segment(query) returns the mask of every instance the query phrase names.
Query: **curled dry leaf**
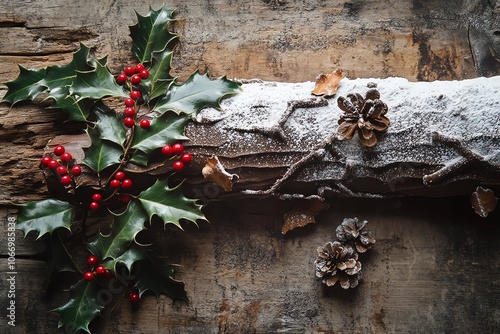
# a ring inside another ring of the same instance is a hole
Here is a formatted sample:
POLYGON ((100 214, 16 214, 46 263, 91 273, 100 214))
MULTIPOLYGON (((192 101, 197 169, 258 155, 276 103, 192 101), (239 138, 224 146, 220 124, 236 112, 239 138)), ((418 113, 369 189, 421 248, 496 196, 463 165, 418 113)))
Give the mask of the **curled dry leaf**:
POLYGON ((220 186, 227 192, 232 190, 233 182, 237 181, 239 177, 235 174, 228 173, 223 166, 219 160, 217 156, 213 156, 208 159, 207 164, 203 167, 202 172, 203 176, 207 179, 220 186))
POLYGON ((302 227, 315 222, 315 216, 322 210, 328 206, 322 201, 315 199, 311 199, 313 200, 308 200, 285 214, 284 217, 284 222, 282 226, 282 234, 284 235, 288 232, 298 227, 302 227))
POLYGON ((487 215, 495 209, 499 199, 495 197, 493 191, 489 189, 485 189, 479 186, 478 186, 475 192, 473 192, 470 199, 472 206, 477 214, 482 217, 487 217, 487 215))
POLYGON ((322 74, 317 77, 316 82, 315 88, 310 92, 314 95, 323 96, 331 96, 335 95, 338 87, 339 87, 341 79, 344 78, 341 69, 336 69, 331 73, 326 75, 322 74))

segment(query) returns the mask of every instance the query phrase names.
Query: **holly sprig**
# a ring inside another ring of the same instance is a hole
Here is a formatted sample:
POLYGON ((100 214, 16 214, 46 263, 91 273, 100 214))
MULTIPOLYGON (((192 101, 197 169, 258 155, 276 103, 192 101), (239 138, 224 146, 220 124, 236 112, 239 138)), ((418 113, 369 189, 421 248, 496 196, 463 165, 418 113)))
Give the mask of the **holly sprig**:
POLYGON ((59 327, 70 333, 82 331, 90 333, 89 324, 109 302, 110 295, 116 295, 116 289, 107 289, 115 281, 126 282, 117 294, 137 303, 144 292, 150 291, 156 295, 165 294, 175 299, 187 299, 184 284, 174 279, 174 266, 158 259, 149 246, 138 243, 137 238, 155 216, 165 224, 172 224, 182 229, 181 221, 199 222, 206 219, 196 199, 185 198, 181 189, 182 183, 171 184, 169 175, 182 173, 194 157, 184 150, 183 142, 189 139, 184 134, 185 127, 205 107, 220 108, 221 99, 239 90, 239 84, 225 78, 212 79, 196 71, 183 83, 170 74, 174 46, 178 36, 168 30, 174 20, 173 11, 165 6, 157 10, 150 9, 145 16, 137 15, 137 23, 129 27, 133 54, 137 60, 137 64, 125 66, 121 74, 111 74, 107 57, 99 58, 92 57, 90 48, 81 43, 70 63, 32 70, 19 66, 20 73, 16 79, 5 84, 8 90, 2 101, 15 105, 19 101, 32 100, 42 95, 52 103, 48 108, 55 108, 65 113, 69 120, 84 122, 90 143, 84 150, 85 158, 78 162, 61 144, 41 159, 40 165, 49 184, 55 184, 51 192, 54 198, 24 204, 19 207, 17 226, 24 234, 35 233, 47 242, 47 250, 43 253, 48 262, 45 274, 45 287, 61 272, 80 272, 79 279, 70 287, 69 302, 53 310, 61 316, 59 327), (75 255, 71 254, 69 245, 79 233, 85 229, 91 218, 105 219, 109 214, 113 220, 106 233, 99 232, 85 245, 89 254, 83 271, 75 255), (147 172, 160 168, 166 171, 159 176, 147 172))

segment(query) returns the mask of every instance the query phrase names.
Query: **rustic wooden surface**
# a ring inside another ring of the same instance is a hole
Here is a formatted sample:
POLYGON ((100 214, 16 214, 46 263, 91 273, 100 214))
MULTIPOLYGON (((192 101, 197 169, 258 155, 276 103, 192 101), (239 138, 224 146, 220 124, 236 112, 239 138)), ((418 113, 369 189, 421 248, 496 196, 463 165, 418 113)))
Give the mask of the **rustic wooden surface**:
MULTIPOLYGON (((331 209, 320 216, 317 223, 282 237, 281 230, 282 216, 295 202, 273 200, 213 203, 206 212, 212 223, 198 229, 186 227, 186 233, 174 230, 165 237, 165 247, 172 260, 181 264, 177 277, 185 282, 190 304, 147 296, 137 310, 124 302, 92 325, 95 333, 468 333, 497 333, 500 329, 500 257, 498 243, 500 217, 498 210, 484 220, 473 213, 467 197, 433 200, 414 198, 378 200, 342 199, 332 200, 331 209), (363 261, 365 280, 357 289, 348 292, 324 289, 314 277, 313 263, 317 246, 333 239, 334 229, 344 217, 355 217, 368 220, 378 242, 372 252, 363 261)), ((182 80, 197 68, 209 71, 210 75, 295 82, 313 80, 319 74, 341 67, 348 78, 401 76, 410 80, 462 79, 500 74, 498 37, 500 1, 466 1, 303 1, 269 0, 259 1, 195 0, 190 2, 172 1, 179 19, 174 28, 181 36, 174 62, 175 72, 182 80)), ((0 61, 0 81, 12 80, 18 75, 16 64, 36 68, 67 62, 81 41, 92 47, 98 55, 110 54, 110 63, 114 72, 131 61, 127 26, 134 23, 134 9, 145 15, 147 4, 139 8, 136 1, 42 1, 0 0, 0 61)), ((5 227, 7 214, 15 214, 14 204, 44 198, 47 193, 37 166, 44 147, 54 136, 81 132, 77 124, 65 123, 58 113, 24 103, 11 110, 4 104, 0 104, 0 165, 1 273, 6 272, 5 227)), ((62 292, 47 300, 40 291, 43 263, 30 258, 41 247, 17 236, 17 328, 9 328, 2 312, 1 333, 54 333, 58 317, 47 312, 65 300, 62 292)), ((164 1, 151 1, 153 8, 159 8, 164 1)), ((0 289, 5 292, 6 283, 2 275, 0 289)), ((0 308, 5 309, 3 291, 0 308)), ((0 97, 6 92, 1 86, 0 97)))

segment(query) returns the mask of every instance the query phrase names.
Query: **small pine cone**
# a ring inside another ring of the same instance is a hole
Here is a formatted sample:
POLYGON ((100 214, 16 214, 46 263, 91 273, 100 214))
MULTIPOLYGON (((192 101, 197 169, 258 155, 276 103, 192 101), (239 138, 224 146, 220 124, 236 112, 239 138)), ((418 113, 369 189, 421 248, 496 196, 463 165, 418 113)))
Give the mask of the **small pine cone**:
POLYGON ((322 282, 328 286, 332 286, 339 282, 340 286, 345 289, 357 287, 361 278, 361 264, 358 260, 358 255, 352 247, 343 245, 337 241, 327 243, 322 247, 317 247, 318 257, 315 262, 316 270, 316 276, 322 279, 322 282))
POLYGON ((365 228, 368 222, 365 220, 361 222, 356 216, 355 218, 345 218, 341 224, 337 227, 336 231, 336 235, 339 241, 345 243, 349 243, 353 245, 359 253, 363 253, 370 249, 376 241, 371 235, 371 232, 366 229, 365 228))

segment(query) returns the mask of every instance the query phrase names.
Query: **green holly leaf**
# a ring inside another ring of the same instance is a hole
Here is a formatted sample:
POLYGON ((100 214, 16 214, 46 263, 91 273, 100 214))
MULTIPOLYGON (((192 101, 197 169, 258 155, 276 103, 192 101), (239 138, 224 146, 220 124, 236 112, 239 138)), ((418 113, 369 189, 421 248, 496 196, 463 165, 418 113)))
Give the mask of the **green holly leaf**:
POLYGON ((20 205, 16 228, 23 231, 26 236, 31 231, 35 231, 39 233, 37 239, 49 232, 51 234, 58 228, 65 228, 69 230, 71 225, 75 207, 67 202, 54 199, 45 200, 32 202, 20 205))
POLYGON ((104 97, 128 97, 123 87, 117 84, 115 77, 110 72, 107 66, 107 59, 104 58, 95 62, 95 69, 90 71, 77 71, 76 75, 70 88, 71 95, 77 96, 79 100, 83 98, 89 98, 94 100, 98 100, 104 97))
POLYGON ((155 215, 162 219, 165 225, 168 223, 172 223, 182 229, 180 222, 181 219, 189 220, 196 224, 197 220, 207 220, 203 213, 201 211, 201 205, 196 204, 196 200, 189 199, 183 196, 180 185, 174 188, 170 188, 167 183, 167 180, 157 180, 155 184, 141 193, 138 197, 147 213, 150 219, 155 215))
POLYGON ((69 90, 64 98, 56 98, 54 104, 49 108, 58 108, 63 110, 68 115, 70 120, 82 121, 86 121, 90 113, 90 111, 94 103, 94 101, 90 99, 85 99, 77 101, 75 97, 69 94, 69 90))
MULTIPOLYGON (((144 259, 147 257, 147 253, 146 249, 140 246, 133 242, 121 255, 113 259, 112 258, 102 261, 102 265, 109 269, 112 269, 115 273, 117 270, 117 265, 122 264, 127 268, 129 272, 131 272, 136 262, 144 259)), ((89 248, 91 251, 93 250, 89 248)))
POLYGON ((99 258, 103 260, 108 259, 115 259, 123 254, 131 243, 136 242, 135 238, 138 233, 145 229, 144 224, 147 221, 148 217, 138 200, 132 200, 129 204, 125 212, 118 215, 113 214, 114 216, 113 222, 111 226, 111 231, 107 236, 99 233, 95 240, 88 247, 92 252, 94 254, 99 254, 99 258))
POLYGON ((90 71, 94 69, 88 62, 90 49, 84 45, 80 43, 80 49, 73 54, 73 58, 70 63, 63 65, 58 65, 47 67, 45 77, 38 83, 50 91, 49 97, 52 97, 56 102, 61 99, 65 99, 69 92, 67 87, 71 85, 76 76, 76 71, 90 71))
POLYGON ((113 165, 120 163, 120 158, 123 153, 123 148, 110 141, 106 140, 101 140, 99 132, 97 129, 88 127, 87 132, 91 140, 91 146, 87 148, 84 148, 85 156, 83 162, 89 167, 95 171, 99 173, 106 168, 113 165))
POLYGON ((152 65, 149 71, 149 77, 143 81, 144 86, 146 87, 149 92, 149 99, 151 100, 160 96, 164 95, 167 91, 169 86, 172 82, 173 78, 170 74, 171 64, 173 52, 169 51, 164 51, 160 52, 155 52, 153 55, 152 65))
POLYGON ((166 113, 159 117, 155 117, 151 122, 151 127, 145 130, 136 125, 132 147, 133 148, 141 151, 146 154, 150 154, 152 152, 168 143, 169 144, 181 140, 187 140, 188 138, 184 136, 184 129, 188 120, 186 117, 180 117, 174 113, 166 113))
POLYGON ((130 35, 133 41, 132 46, 132 51, 140 63, 151 63, 152 53, 164 50, 173 40, 177 38, 177 35, 173 34, 168 31, 169 24, 173 21, 173 11, 169 10, 166 6, 164 6, 156 11, 150 8, 149 12, 144 16, 142 16, 137 13, 137 23, 130 27, 130 35))
POLYGON ((48 288, 50 283, 56 275, 61 272, 76 272, 77 269, 72 258, 68 252, 65 245, 61 239, 60 235, 57 233, 53 233, 46 243, 47 247, 45 251, 39 256, 46 259, 47 263, 44 270, 44 279, 43 286, 46 292, 48 288))
POLYGON ((82 280, 70 288, 70 297, 68 302, 64 305, 52 311, 59 314, 61 318, 58 324, 58 328, 63 328, 65 333, 76 333, 80 330, 90 333, 88 326, 93 319, 100 314, 101 310, 104 308, 107 299, 102 297, 99 293, 104 288, 94 280, 89 282, 82 280))
POLYGON ((151 154, 147 154, 139 150, 135 150, 130 160, 128 160, 132 163, 143 166, 147 166, 149 161, 150 155, 151 154))
POLYGON ((172 265, 162 263, 151 258, 141 260, 136 263, 137 275, 137 279, 136 286, 139 291, 139 295, 141 295, 148 290, 153 292, 157 297, 162 293, 167 295, 174 299, 181 299, 187 301, 187 296, 184 287, 184 283, 173 279, 174 270, 174 266, 172 265))
POLYGON ((179 114, 184 113, 194 118, 201 109, 207 107, 220 108, 220 102, 222 98, 230 94, 234 94, 239 90, 240 84, 230 80, 224 77, 219 79, 212 80, 206 75, 201 75, 197 70, 188 80, 181 84, 171 84, 168 95, 158 101, 154 107, 153 110, 159 113, 163 113, 170 110, 179 114))
POLYGON ((115 111, 102 104, 95 108, 95 112, 97 119, 96 127, 100 135, 100 139, 110 141, 122 147, 126 139, 126 131, 123 124, 117 116, 115 111))
POLYGON ((3 99, 3 102, 7 102, 13 105, 18 102, 26 100, 31 100, 46 89, 43 86, 39 85, 39 81, 43 79, 46 73, 46 69, 33 70, 27 69, 20 65, 19 66, 20 74, 15 80, 5 83, 8 88, 7 92, 3 99))

